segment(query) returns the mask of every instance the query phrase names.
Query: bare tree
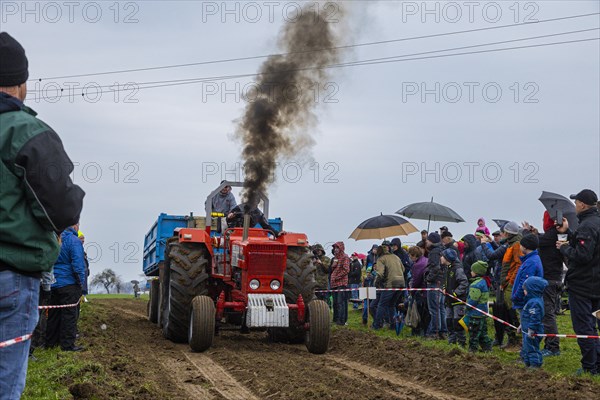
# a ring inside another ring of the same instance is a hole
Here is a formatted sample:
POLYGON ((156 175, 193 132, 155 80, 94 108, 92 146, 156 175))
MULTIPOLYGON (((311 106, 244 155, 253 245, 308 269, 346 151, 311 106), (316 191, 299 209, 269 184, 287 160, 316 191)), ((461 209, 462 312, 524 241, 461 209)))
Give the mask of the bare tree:
POLYGON ((110 294, 110 288, 114 286, 120 285, 120 279, 112 269, 104 269, 103 271, 95 275, 92 279, 91 284, 95 286, 103 286, 107 292, 107 294, 110 294))

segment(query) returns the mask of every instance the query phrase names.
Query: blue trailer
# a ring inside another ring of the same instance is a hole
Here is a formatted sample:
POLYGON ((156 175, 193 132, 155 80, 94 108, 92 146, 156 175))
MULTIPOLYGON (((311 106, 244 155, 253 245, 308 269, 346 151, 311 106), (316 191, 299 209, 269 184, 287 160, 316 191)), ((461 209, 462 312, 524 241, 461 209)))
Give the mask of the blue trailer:
POLYGON ((145 237, 144 242, 143 265, 143 271, 146 276, 159 276, 159 264, 164 261, 164 251, 167 238, 172 237, 175 229, 187 227, 189 216, 184 216, 168 215, 162 212, 145 237))

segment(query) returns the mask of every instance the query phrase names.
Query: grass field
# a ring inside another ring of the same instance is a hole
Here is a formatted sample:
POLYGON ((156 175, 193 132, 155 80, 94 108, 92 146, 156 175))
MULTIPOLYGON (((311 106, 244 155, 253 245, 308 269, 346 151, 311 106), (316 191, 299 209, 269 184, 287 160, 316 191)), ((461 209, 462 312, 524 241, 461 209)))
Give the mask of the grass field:
MULTIPOLYGON (((576 339, 561 339, 560 346, 561 355, 559 356, 544 358, 543 369, 553 375, 567 377, 574 376, 576 370, 581 367, 580 361, 581 355, 576 339)), ((376 331, 368 328, 362 324, 362 310, 356 311, 350 306, 348 314, 348 326, 352 329, 364 331, 368 331, 375 335, 393 338, 400 340, 419 340, 424 346, 433 347, 449 351, 460 347, 456 345, 450 345, 446 341, 432 340, 428 340, 417 338, 411 336, 411 330, 408 326, 403 329, 399 336, 397 336, 395 330, 383 329, 376 331)), ((487 354, 480 354, 481 357, 493 357, 510 364, 516 364, 519 358, 519 352, 508 352, 495 347, 491 353, 487 354)), ((559 332, 564 334, 573 333, 569 312, 568 311, 563 315, 558 315, 558 328, 559 332)), ((493 321, 488 318, 488 335, 493 339, 494 332, 493 321)), ((600 377, 589 377, 599 384, 600 382, 600 377)), ((334 330, 339 328, 334 325, 334 330)), ((373 322, 369 317, 369 323, 373 322)))

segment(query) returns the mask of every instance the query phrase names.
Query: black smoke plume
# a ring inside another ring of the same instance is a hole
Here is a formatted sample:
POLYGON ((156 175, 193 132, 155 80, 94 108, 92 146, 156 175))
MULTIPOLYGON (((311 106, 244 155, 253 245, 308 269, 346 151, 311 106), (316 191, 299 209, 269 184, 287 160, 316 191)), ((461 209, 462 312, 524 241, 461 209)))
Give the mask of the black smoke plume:
POLYGON ((314 111, 318 103, 315 98, 315 85, 321 85, 329 79, 329 69, 323 67, 338 62, 337 40, 334 29, 339 22, 339 12, 337 21, 327 21, 327 15, 305 8, 297 19, 285 23, 280 35, 279 44, 284 54, 269 57, 262 65, 258 73, 256 85, 258 89, 247 106, 237 128, 237 137, 241 139, 243 146, 244 173, 245 177, 242 195, 248 207, 256 207, 260 199, 259 194, 267 192, 268 185, 274 181, 276 162, 288 159, 295 155, 308 151, 315 144, 311 135, 317 121, 314 111))

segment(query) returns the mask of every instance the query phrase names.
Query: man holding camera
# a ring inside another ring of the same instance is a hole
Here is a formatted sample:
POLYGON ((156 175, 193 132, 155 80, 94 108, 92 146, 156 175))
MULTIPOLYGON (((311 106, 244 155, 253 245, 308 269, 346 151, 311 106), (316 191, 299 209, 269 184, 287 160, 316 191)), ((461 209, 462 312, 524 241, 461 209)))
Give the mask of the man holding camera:
MULTIPOLYGON (((593 311, 600 309, 600 212, 596 206, 598 199, 596 193, 589 189, 585 189, 570 198, 575 200, 576 211, 579 222, 579 228, 574 232, 570 231, 567 219, 563 217, 563 225, 557 229, 559 233, 568 235, 568 241, 557 241, 556 246, 568 262, 568 270, 566 276, 569 295, 569 305, 573 327, 577 335, 598 335, 599 320, 593 316, 593 311)), ((582 368, 579 373, 585 372, 594 375, 600 375, 600 339, 577 339, 582 355, 582 368)))

